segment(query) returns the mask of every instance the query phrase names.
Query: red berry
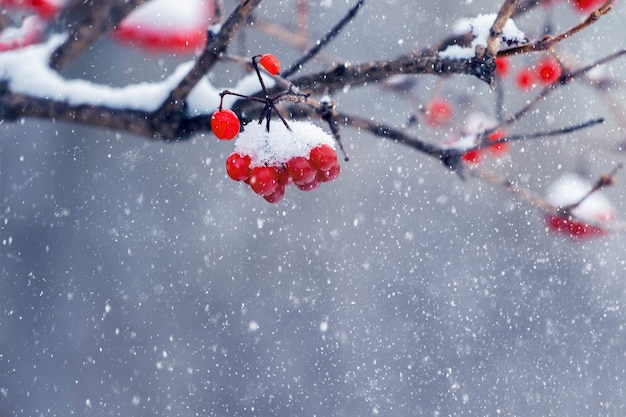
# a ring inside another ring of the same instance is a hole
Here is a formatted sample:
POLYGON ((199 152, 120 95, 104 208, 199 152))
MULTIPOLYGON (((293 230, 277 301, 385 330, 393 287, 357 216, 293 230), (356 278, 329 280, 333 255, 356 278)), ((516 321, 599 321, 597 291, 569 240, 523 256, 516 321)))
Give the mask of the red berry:
POLYGON ((329 170, 325 171, 318 171, 317 178, 320 182, 327 182, 331 181, 335 179, 339 176, 340 170, 340 165, 337 161, 329 170))
POLYGON ((250 171, 249 164, 250 166, 251 158, 247 155, 241 155, 237 153, 231 153, 226 160, 226 171, 229 177, 237 181, 241 181, 246 179, 249 177, 250 171))
POLYGON ((443 99, 433 99, 429 104, 426 110, 425 117, 426 123, 432 127, 438 127, 444 125, 449 122, 453 114, 453 110, 451 104, 447 100, 443 99))
POLYGON ((334 149, 328 145, 323 144, 315 147, 311 150, 309 158, 310 158, 310 163, 319 171, 326 171, 330 169, 337 161, 337 157, 336 153, 334 149))
POLYGON ((508 57, 499 57, 495 59, 496 67, 495 71, 498 76, 502 77, 507 76, 510 70, 510 61, 508 57))
POLYGON ((277 203, 283 199, 285 192, 285 186, 283 185, 278 185, 273 193, 263 196, 263 198, 267 201, 271 203, 277 203))
POLYGON ((234 138, 240 132, 240 122, 238 117, 231 109, 220 109, 213 113, 211 120, 211 129, 217 138, 223 140, 229 140, 234 138))
POLYGON ((313 180, 308 183, 304 184, 296 184, 296 187, 301 190, 306 192, 311 191, 317 189, 321 185, 321 181, 318 178, 314 177, 313 180))
POLYGON ((552 215, 546 215, 546 222, 549 229, 553 231, 567 234, 574 238, 578 239, 597 236, 602 236, 606 234, 606 231, 600 227, 561 217, 552 215))
POLYGON ((587 12, 591 11, 597 6, 599 6, 604 3, 604 0, 572 0, 572 4, 580 11, 583 12, 587 12))
MULTIPOLYGON (((500 155, 507 152, 509 148, 509 142, 502 142, 490 146, 489 149, 492 153, 496 155, 500 155)), ((501 129, 495 131, 489 135, 488 140, 494 142, 499 140, 507 136, 506 130, 501 129)))
POLYGON ((309 160, 304 157, 293 157, 288 161, 287 166, 287 171, 295 184, 306 184, 310 182, 314 179, 316 175, 316 171, 309 161, 309 160))
POLYGON ((480 162, 481 158, 481 154, 480 150, 476 149, 477 150, 471 150, 462 155, 461 159, 466 162, 468 163, 472 163, 476 164, 480 162))
POLYGON ((278 173, 275 168, 267 166, 258 166, 251 170, 248 182, 254 192, 262 196, 268 196, 276 191, 278 184, 278 173))
POLYGON ((534 74, 532 70, 528 68, 526 68, 519 71, 516 77, 516 84, 518 88, 523 91, 528 91, 533 86, 534 82, 534 74))
POLYGON ((280 63, 278 59, 272 54, 265 54, 260 57, 259 62, 270 74, 274 75, 278 75, 280 72, 280 63))
POLYGON ((562 68, 560 62, 556 58, 552 57, 548 57, 541 60, 537 65, 536 69, 539 81, 546 85, 550 85, 556 83, 560 78, 562 74, 562 68))

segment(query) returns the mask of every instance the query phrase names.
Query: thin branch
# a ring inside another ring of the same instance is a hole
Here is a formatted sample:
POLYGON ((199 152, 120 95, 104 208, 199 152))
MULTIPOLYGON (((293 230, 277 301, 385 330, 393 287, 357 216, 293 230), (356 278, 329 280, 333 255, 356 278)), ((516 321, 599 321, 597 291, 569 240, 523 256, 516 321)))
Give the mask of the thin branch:
POLYGON ((548 50, 558 43, 572 36, 585 29, 599 20, 603 16, 611 10, 611 7, 615 0, 607 0, 601 7, 593 11, 583 22, 556 36, 547 36, 535 42, 504 50, 498 52, 498 56, 506 56, 517 55, 523 53, 543 51, 548 50))
POLYGON ((180 114, 184 106, 187 97, 195 86, 215 64, 226 49, 235 35, 242 26, 261 0, 242 0, 225 22, 217 34, 211 33, 203 52, 196 60, 193 67, 189 72, 170 93, 167 98, 156 112, 154 121, 162 126, 157 129, 164 133, 169 124, 170 129, 165 136, 174 137, 180 122, 180 114))
POLYGON ((476 147, 466 150, 468 151, 477 150, 496 145, 504 143, 508 143, 516 141, 539 139, 543 139, 556 136, 560 136, 595 126, 604 122, 603 117, 574 125, 548 131, 536 132, 527 134, 513 135, 508 136, 492 141, 488 139, 488 135, 482 134, 481 136, 485 138, 476 147))
POLYGON ((307 62, 313 58, 329 43, 338 35, 340 34, 343 29, 355 16, 364 3, 364 0, 359 0, 337 24, 325 35, 317 42, 315 46, 305 53, 304 56, 294 63, 281 74, 285 78, 287 78, 295 73, 307 62))
POLYGON ((588 192, 576 202, 572 204, 560 208, 561 215, 571 216, 573 211, 578 207, 593 194, 602 189, 616 184, 615 175, 625 166, 621 163, 620 163, 607 174, 603 174, 588 192))
POLYGON ((72 62, 86 49, 91 45, 103 34, 118 26, 123 19, 133 10, 140 5, 144 3, 144 0, 133 0, 121 1, 117 0, 113 1, 96 2, 85 19, 72 29, 66 41, 55 50, 50 57, 49 66, 53 69, 60 70, 72 62))

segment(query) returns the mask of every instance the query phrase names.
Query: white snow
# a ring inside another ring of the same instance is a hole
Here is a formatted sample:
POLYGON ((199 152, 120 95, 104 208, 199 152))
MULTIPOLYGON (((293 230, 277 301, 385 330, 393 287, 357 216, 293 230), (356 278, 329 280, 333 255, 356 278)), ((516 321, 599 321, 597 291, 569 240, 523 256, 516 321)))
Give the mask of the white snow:
POLYGON ((332 136, 321 128, 311 122, 290 120, 289 125, 293 131, 288 130, 277 116, 273 116, 269 132, 267 132, 265 122, 261 125, 256 122, 252 122, 246 126, 244 131, 240 133, 236 140, 235 147, 235 152, 251 156, 251 167, 263 165, 277 166, 286 163, 293 157, 299 156, 308 157, 311 150, 318 145, 325 144, 334 148, 334 140, 332 136))
MULTIPOLYGON (((566 174, 558 179, 549 187, 546 199, 553 205, 557 207, 561 207, 576 203, 592 189, 592 184, 586 180, 574 174, 566 174)), ((572 214, 583 220, 592 222, 609 220, 615 217, 614 209, 611 203, 605 195, 601 191, 597 191, 585 199, 577 208, 573 210, 572 214)))
POLYGON ((20 27, 8 27, 0 32, 0 44, 10 45, 11 41, 16 42, 16 43, 23 39, 29 40, 39 36, 43 30, 44 24, 39 16, 33 15, 24 18, 20 27))
POLYGON ((466 118, 463 126, 461 130, 461 136, 456 136, 446 139, 442 144, 442 148, 447 149, 456 149, 462 151, 466 151, 475 147, 476 145, 478 135, 496 126, 498 121, 481 112, 471 112, 466 118))
MULTIPOLYGON (((66 79, 48 66, 49 55, 64 41, 66 35, 54 35, 44 43, 33 45, 19 49, 0 53, 0 79, 8 82, 11 91, 36 97, 65 101, 74 105, 83 104, 151 111, 156 110, 167 97, 170 91, 174 88, 193 66, 193 60, 180 65, 167 77, 159 81, 149 81, 118 87, 103 85, 80 79, 66 79)), ((219 92, 224 89, 215 88, 205 77, 196 86, 188 98, 189 113, 193 115, 210 114, 219 106, 219 92)), ((238 84, 228 88, 243 94, 252 94, 260 89, 256 74, 250 74, 239 81, 238 84)), ((237 99, 228 95, 223 102, 227 108, 237 99)), ((271 77, 264 77, 264 81, 268 87, 274 86, 271 77)))
MULTIPOLYGON (((439 56, 443 58, 458 59, 469 59, 475 56, 475 50, 477 45, 481 45, 486 46, 490 30, 498 14, 493 14, 481 14, 473 18, 467 18, 459 19, 454 25, 453 34, 460 35, 469 32, 473 34, 473 40, 470 47, 462 47, 458 45, 450 45, 444 50, 439 52, 439 56)), ((526 41, 524 33, 518 29, 513 20, 509 19, 506 23, 503 29, 502 40, 510 44, 518 44, 526 41)))
POLYGON ((172 29, 179 32, 183 28, 201 28, 205 27, 211 13, 209 7, 210 1, 204 0, 152 0, 141 5, 122 21, 121 26, 125 26, 139 28, 149 28, 161 30, 165 30, 172 29))

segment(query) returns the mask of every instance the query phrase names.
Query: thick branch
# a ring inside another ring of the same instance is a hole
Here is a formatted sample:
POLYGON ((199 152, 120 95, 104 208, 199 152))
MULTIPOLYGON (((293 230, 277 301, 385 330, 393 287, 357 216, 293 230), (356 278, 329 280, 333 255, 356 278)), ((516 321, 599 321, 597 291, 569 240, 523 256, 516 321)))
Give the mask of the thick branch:
POLYGON ((486 55, 491 58, 495 58, 499 50, 505 24, 509 20, 518 4, 519 0, 505 0, 501 7, 491 28, 487 42, 486 55))
POLYGON ((149 114, 139 110, 110 108, 100 106, 88 105, 73 105, 63 101, 34 97, 8 91, 5 83, 0 86, 0 120, 15 120, 21 117, 33 117, 86 125, 128 132, 133 134, 152 139, 157 138, 149 122, 149 114))

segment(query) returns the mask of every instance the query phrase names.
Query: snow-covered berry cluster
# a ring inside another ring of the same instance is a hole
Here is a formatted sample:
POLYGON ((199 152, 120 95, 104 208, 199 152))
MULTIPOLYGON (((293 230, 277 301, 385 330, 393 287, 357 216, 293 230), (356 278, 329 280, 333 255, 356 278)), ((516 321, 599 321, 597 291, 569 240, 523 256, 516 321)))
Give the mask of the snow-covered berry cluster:
POLYGON ((472 112, 466 118, 464 122, 464 126, 461 132, 461 136, 457 136, 446 139, 442 145, 445 148, 463 151, 461 158, 464 162, 472 164, 477 164, 483 161, 486 156, 492 156, 498 158, 506 155, 509 149, 509 142, 498 142, 507 136, 507 132, 503 128, 495 130, 488 135, 487 140, 489 143, 494 142, 490 146, 476 147, 480 144, 478 140, 479 136, 490 130, 494 129, 497 125, 497 121, 483 113, 479 112, 472 112))
POLYGON ((291 131, 279 125, 269 133, 261 124, 250 123, 239 135, 235 143, 235 151, 226 159, 226 171, 229 177, 237 181, 242 181, 249 185, 252 190, 270 203, 278 203, 283 197, 287 186, 292 184, 302 191, 311 191, 319 187, 324 182, 332 181, 339 175, 340 167, 334 147, 334 139, 322 129, 310 122, 298 121, 290 121, 291 131))
POLYGON ((575 203, 575 207, 571 210, 571 216, 547 214, 545 219, 548 229, 554 232, 564 234, 576 239, 604 236, 608 231, 599 225, 615 218, 614 208, 608 198, 598 190, 589 195, 593 185, 576 175, 572 174, 566 174, 553 183, 548 189, 547 200, 556 207, 564 208, 575 203))
MULTIPOLYGON (((266 54, 253 57, 252 62, 262 88, 266 95, 265 99, 246 96, 226 90, 220 94, 221 98, 218 110, 214 112, 211 118, 211 128, 215 136, 222 140, 230 140, 236 137, 235 150, 226 160, 226 172, 233 180, 246 182, 255 193, 271 203, 278 203, 284 196, 286 187, 291 184, 304 191, 311 191, 317 188, 324 182, 332 181, 339 175, 340 167, 334 147, 335 139, 319 127, 309 122, 301 121, 287 121, 280 114, 274 103, 282 96, 271 98, 262 80, 258 65, 262 66, 270 75, 278 75, 280 71, 280 62, 273 54, 266 54), (228 94, 250 100, 265 103, 261 118, 258 123, 249 123, 242 132, 239 118, 232 110, 222 108, 224 96, 228 94), (271 115, 274 111, 282 120, 278 127, 270 130, 271 115)), ((286 94, 297 95, 290 90, 286 94)))

